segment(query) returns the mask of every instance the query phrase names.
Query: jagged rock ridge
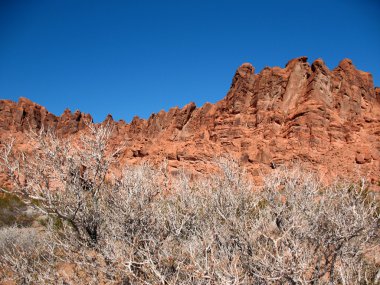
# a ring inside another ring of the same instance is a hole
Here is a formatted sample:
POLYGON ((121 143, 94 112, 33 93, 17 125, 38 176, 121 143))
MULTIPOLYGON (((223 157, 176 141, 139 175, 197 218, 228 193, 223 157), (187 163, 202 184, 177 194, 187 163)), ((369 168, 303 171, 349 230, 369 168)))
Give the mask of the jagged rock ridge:
MULTIPOLYGON (((270 171, 276 165, 301 161, 305 166, 319 171, 323 177, 330 179, 337 176, 352 177, 362 175, 366 176, 375 184, 379 184, 380 163, 380 89, 374 87, 371 74, 356 69, 351 60, 343 59, 335 69, 329 70, 320 58, 310 65, 305 56, 289 61, 284 68, 276 67, 271 68, 267 67, 257 74, 251 64, 245 63, 239 67, 233 78, 230 90, 225 98, 215 104, 207 103, 198 109, 193 102, 180 109, 177 107, 151 115, 149 119, 145 120, 135 117, 129 125, 123 121, 115 122, 114 143, 125 142, 128 147, 120 157, 120 164, 137 163, 146 160, 158 163, 167 158, 170 171, 174 173, 180 168, 197 173, 207 173, 213 170, 213 157, 229 154, 239 159, 254 177, 270 171)), ((7 100, 0 101, 0 119, 1 139, 14 135, 22 137, 26 129, 55 128, 59 134, 68 136, 76 134, 85 128, 85 120, 91 120, 91 116, 78 111, 72 114, 68 109, 59 117, 50 113, 44 108, 22 97, 18 103, 7 100)), ((105 120, 113 120, 111 115, 105 120)))

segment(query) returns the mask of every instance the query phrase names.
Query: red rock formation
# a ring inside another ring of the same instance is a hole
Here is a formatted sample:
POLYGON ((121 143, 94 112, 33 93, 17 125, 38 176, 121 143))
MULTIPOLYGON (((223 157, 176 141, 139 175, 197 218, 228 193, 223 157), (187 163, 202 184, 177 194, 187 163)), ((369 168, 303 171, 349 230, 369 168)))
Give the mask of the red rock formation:
MULTIPOLYGON (((268 172, 276 165, 300 161, 306 167, 318 170, 324 177, 330 179, 339 176, 354 178, 365 175, 375 184, 379 183, 380 171, 380 89, 374 87, 371 74, 357 70, 349 59, 344 59, 334 70, 329 70, 322 60, 318 59, 310 65, 305 56, 289 61, 285 68, 267 67, 257 74, 251 64, 245 63, 238 68, 226 97, 214 105, 209 103, 197 108, 193 102, 180 109, 177 107, 151 115, 148 121, 135 117, 130 124, 120 121, 116 123, 113 139, 115 144, 122 141, 127 143, 127 149, 120 157, 120 164, 137 163, 147 160, 157 163, 168 158, 170 170, 174 173, 181 167, 199 173, 207 173, 213 170, 213 158, 222 155, 229 154, 240 159, 242 164, 255 176, 268 172)), ((22 97, 18 103, 5 100, 0 101, 0 122, 1 138, 23 134, 27 128, 38 129, 43 126, 57 129, 57 133, 68 136, 79 132, 85 127, 84 120, 91 120, 91 116, 83 114, 78 111, 73 114, 68 110, 60 117, 55 116, 42 107, 22 97)), ((113 120, 111 115, 106 120, 113 120)))
POLYGON ((33 102, 26 98, 21 97, 17 103, 9 100, 0 100, 0 128, 2 131, 1 137, 3 138, 19 133, 24 133, 29 130, 40 130, 41 128, 57 130, 58 134, 67 135, 75 133, 85 128, 85 121, 92 121, 92 117, 88 114, 84 114, 77 110, 74 114, 69 110, 67 108, 59 118, 53 114, 48 112, 45 108, 33 102))

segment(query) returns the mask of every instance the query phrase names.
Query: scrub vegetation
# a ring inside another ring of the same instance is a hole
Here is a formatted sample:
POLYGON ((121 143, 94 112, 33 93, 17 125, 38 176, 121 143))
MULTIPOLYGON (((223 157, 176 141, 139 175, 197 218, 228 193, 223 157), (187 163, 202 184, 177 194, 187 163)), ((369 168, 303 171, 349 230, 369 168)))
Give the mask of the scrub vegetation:
POLYGON ((0 230, 0 281, 11 281, 17 284, 378 284, 380 277, 376 254, 379 250, 379 236, 380 214, 379 205, 363 182, 355 184, 340 181, 325 187, 313 173, 304 172, 301 167, 274 169, 261 186, 255 186, 235 160, 222 158, 217 161, 220 172, 190 180, 184 172, 174 177, 169 176, 165 162, 159 169, 146 164, 127 167, 121 171, 116 167, 117 150, 109 144, 113 126, 89 124, 88 131, 75 143, 57 137, 50 131, 33 135, 38 142, 32 156, 13 152, 12 142, 3 145, 0 160, 1 166, 13 183, 12 196, 15 200, 1 200, 1 212, 13 203, 38 210, 41 222, 32 227, 30 223, 2 223, 0 230))

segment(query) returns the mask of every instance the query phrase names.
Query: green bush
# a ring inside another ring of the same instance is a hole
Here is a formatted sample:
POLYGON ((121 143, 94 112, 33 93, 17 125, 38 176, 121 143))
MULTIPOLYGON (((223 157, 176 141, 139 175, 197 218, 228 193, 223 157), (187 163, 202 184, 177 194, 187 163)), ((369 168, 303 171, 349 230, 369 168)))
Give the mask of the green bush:
POLYGON ((12 194, 4 193, 0 193, 0 227, 8 226, 12 226, 16 225, 26 227, 32 225, 36 218, 36 214, 32 214, 28 209, 28 206, 17 196, 12 194))

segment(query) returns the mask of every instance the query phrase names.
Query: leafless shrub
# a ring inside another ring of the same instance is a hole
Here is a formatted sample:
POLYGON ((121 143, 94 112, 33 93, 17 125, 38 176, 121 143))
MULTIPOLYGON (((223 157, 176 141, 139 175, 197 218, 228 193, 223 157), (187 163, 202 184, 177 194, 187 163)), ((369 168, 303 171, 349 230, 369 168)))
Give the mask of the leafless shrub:
POLYGON ((13 275, 13 279, 19 284, 30 284, 37 281, 41 284, 45 284, 51 282, 54 268, 50 267, 46 267, 46 264, 51 264, 52 258, 50 252, 52 244, 46 239, 44 233, 39 233, 36 229, 28 228, 5 227, 0 229, 0 269, 0 280, 6 280, 8 277, 13 275), (12 272, 14 273, 10 275, 6 273, 12 272))
POLYGON ((1 161, 15 185, 14 191, 24 200, 50 217, 48 225, 31 252, 27 249, 29 244, 16 236, 26 236, 20 229, 12 229, 21 234, 12 234, 12 242, 0 237, 0 250, 7 250, 0 258, 1 265, 13 272, 13 278, 21 282, 38 283, 65 282, 69 284, 107 282, 111 284, 374 284, 376 280, 376 265, 371 263, 370 254, 379 249, 379 207, 364 186, 339 183, 325 188, 312 174, 296 169, 277 169, 266 179, 264 187, 254 187, 236 161, 223 158, 217 162, 222 173, 192 181, 183 173, 174 181, 167 183, 168 176, 163 166, 159 171, 147 164, 126 168, 121 174, 113 174, 114 154, 107 143, 112 130, 110 125, 89 126, 88 133, 83 136, 80 145, 66 142, 50 133, 38 134, 39 149, 31 156, 13 154, 11 145, 4 146, 1 161), (33 271, 23 282, 18 268, 24 267, 33 271), (71 267, 65 278, 57 268, 64 264, 71 267), (38 265, 30 265, 31 260, 38 260, 38 265))
POLYGON ((27 203, 31 204, 45 214, 53 215, 71 224, 81 242, 96 243, 98 236, 98 228, 102 218, 102 213, 99 207, 104 194, 108 189, 106 175, 117 151, 107 152, 107 143, 113 128, 109 125, 94 125, 89 123, 88 134, 82 136, 79 142, 73 143, 56 137, 54 133, 50 131, 44 132, 43 130, 38 134, 31 134, 37 142, 36 149, 33 155, 27 156, 21 153, 17 155, 11 152, 12 142, 3 148, 2 164, 14 183, 14 192, 20 195, 27 203))
POLYGON ((365 253, 379 248, 379 209, 377 204, 369 195, 364 186, 338 184, 324 188, 313 175, 295 169, 289 170, 281 170, 269 177, 260 196, 265 205, 259 214, 260 223, 256 224, 254 240, 254 246, 257 250, 253 257, 253 272, 259 279, 277 281, 281 283, 298 284, 356 284, 361 283, 368 284, 367 276, 362 275, 365 270, 365 253))

